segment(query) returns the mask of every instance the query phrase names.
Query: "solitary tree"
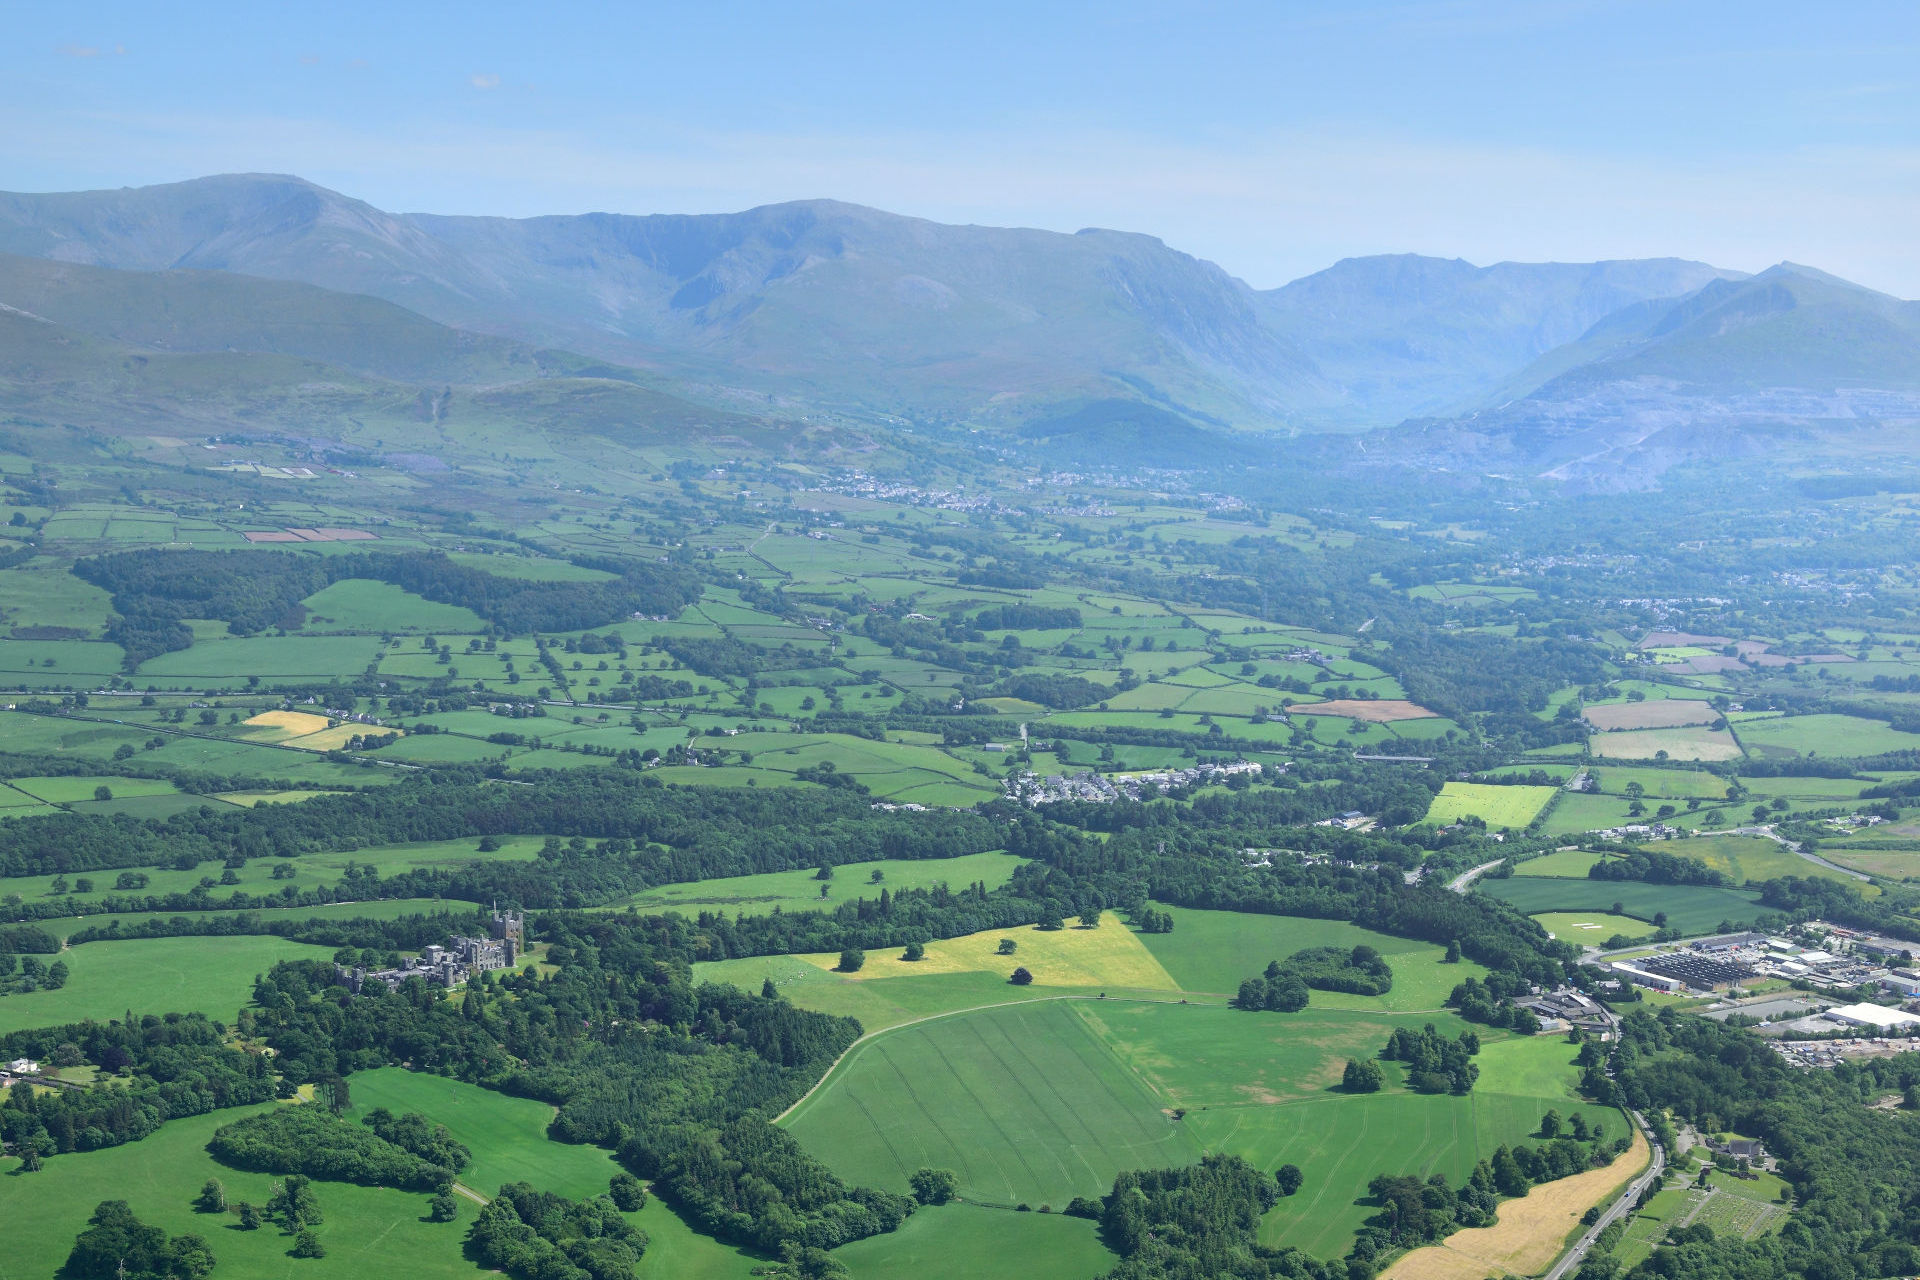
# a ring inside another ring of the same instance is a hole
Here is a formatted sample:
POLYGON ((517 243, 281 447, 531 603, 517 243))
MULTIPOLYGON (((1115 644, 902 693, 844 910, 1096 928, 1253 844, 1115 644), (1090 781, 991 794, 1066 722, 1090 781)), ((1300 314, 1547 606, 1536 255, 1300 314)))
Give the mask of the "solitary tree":
POLYGON ((228 1204, 224 1187, 218 1179, 208 1178, 195 1201, 195 1210, 205 1213, 222 1213, 227 1210, 228 1204))
POLYGON ((1378 1063, 1370 1059, 1355 1060, 1349 1059, 1343 1073, 1342 1088, 1349 1093, 1369 1093, 1378 1091, 1384 1086, 1384 1075, 1378 1063))
POLYGON ((1011 938, 1002 938, 999 942, 997 948, 997 954, 1003 956, 1014 954, 1017 948, 1017 942, 1011 938))
POLYGON ((923 959, 925 954, 925 948, 923 944, 917 941, 906 943, 902 958, 906 961, 919 961, 923 959))
POLYGON ((637 1212, 645 1206, 648 1194, 640 1181, 631 1174, 623 1171, 614 1175, 610 1181, 609 1194, 616 1207, 623 1212, 637 1212))
POLYGON ((1080 927, 1091 929, 1099 927, 1101 912, 1097 909, 1090 909, 1081 913, 1079 917, 1080 927))
POLYGON ((1290 1163, 1281 1165, 1274 1176, 1281 1196, 1291 1196, 1297 1192, 1303 1184, 1304 1178, 1301 1169, 1296 1165, 1290 1163))
POLYGON ((914 1198, 923 1205, 937 1205, 946 1203, 953 1199, 957 1189, 957 1176, 953 1171, 942 1169, 920 1168, 910 1176, 910 1184, 914 1198))
POLYGON ((763 985, 760 993, 762 998, 773 999, 778 997, 777 989, 771 977, 769 976, 763 980, 763 985))
POLYGON ((429 1203, 429 1220, 437 1223, 455 1221, 458 1213, 456 1200, 451 1193, 442 1192, 433 1196, 429 1203))
POLYGON ((850 947, 845 949, 840 953, 839 962, 837 968, 840 972, 850 973, 859 971, 864 965, 865 956, 863 949, 850 947))
POLYGON ((297 1234, 290 1254, 292 1257, 318 1259, 326 1256, 326 1249, 315 1232, 310 1229, 302 1229, 297 1234))
POLYGON ((1541 1122, 1539 1131, 1541 1137, 1551 1139, 1559 1136, 1561 1129, 1561 1118, 1557 1110, 1551 1109, 1545 1113, 1541 1122))
POLYGON ((1026 967, 1017 967, 1012 973, 1009 980, 1014 985, 1023 986, 1030 985, 1034 977, 1026 967))

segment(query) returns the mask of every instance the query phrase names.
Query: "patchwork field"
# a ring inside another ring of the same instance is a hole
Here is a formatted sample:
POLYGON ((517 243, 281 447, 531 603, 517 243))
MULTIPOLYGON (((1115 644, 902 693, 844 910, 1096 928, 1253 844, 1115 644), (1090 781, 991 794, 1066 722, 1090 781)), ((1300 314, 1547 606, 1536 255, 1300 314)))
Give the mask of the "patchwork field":
POLYGON ((1469 817, 1481 818, 1490 828, 1520 829, 1528 825, 1559 792, 1557 788, 1546 786, 1514 785, 1447 781, 1433 801, 1424 820, 1435 825, 1448 825, 1469 817))

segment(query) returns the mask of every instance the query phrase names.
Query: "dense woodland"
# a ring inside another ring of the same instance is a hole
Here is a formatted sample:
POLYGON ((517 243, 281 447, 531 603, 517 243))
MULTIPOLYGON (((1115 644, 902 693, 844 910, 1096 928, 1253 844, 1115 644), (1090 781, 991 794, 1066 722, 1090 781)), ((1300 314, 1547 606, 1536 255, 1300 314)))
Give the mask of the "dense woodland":
POLYGON ((234 635, 248 635, 272 629, 295 630, 306 620, 302 600, 332 583, 356 578, 386 582, 432 601, 466 607, 506 634, 581 630, 620 620, 636 613, 673 614, 699 596, 699 582, 681 569, 638 563, 625 564, 619 577, 609 581, 551 582, 496 576, 433 552, 367 553, 310 556, 270 550, 130 551, 95 557, 75 564, 74 574, 112 593, 115 616, 106 637, 126 649, 128 671, 152 656, 191 647, 193 634, 184 619, 225 621, 234 635))

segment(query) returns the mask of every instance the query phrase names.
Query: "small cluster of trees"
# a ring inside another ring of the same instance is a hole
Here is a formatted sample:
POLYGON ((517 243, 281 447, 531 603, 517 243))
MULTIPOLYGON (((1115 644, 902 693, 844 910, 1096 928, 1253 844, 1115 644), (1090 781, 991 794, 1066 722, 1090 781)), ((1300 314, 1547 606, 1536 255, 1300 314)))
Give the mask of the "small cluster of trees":
POLYGON ((457 1174, 466 1168, 471 1159, 471 1149, 454 1139, 446 1127, 419 1113, 406 1113, 396 1116, 386 1107, 375 1107, 361 1121, 380 1138, 411 1153, 430 1164, 446 1168, 457 1174))
POLYGON ((1479 1067, 1470 1060, 1480 1051, 1479 1037, 1470 1030, 1449 1041, 1429 1022, 1419 1033, 1398 1027, 1391 1033, 1382 1057, 1406 1063, 1408 1067, 1408 1084, 1418 1092, 1463 1095, 1470 1092, 1479 1074, 1479 1067))
POLYGON ((503 1271, 517 1280, 629 1280, 648 1243, 647 1235, 626 1221, 612 1199, 599 1197, 585 1201, 573 1201, 520 1182, 503 1186, 496 1197, 482 1208, 467 1236, 470 1252, 482 1265, 503 1271))
MULTIPOLYGON (((435 1163, 365 1127, 352 1124, 319 1105, 285 1107, 251 1116, 216 1130, 207 1147, 215 1157, 235 1167, 266 1172, 300 1174, 365 1185, 444 1192, 451 1187, 456 1170, 443 1163, 435 1163)), ((382 1127, 435 1152, 465 1161, 468 1150, 418 1115, 396 1120, 389 1113, 382 1127)))
POLYGON ((1392 987, 1392 969, 1375 948, 1360 944, 1352 948, 1328 947, 1307 948, 1294 953, 1286 962, 1270 961, 1262 975, 1243 981, 1232 1003, 1236 1009, 1295 1012, 1307 1007, 1310 988, 1368 995, 1382 995, 1392 987))
POLYGON ((198 1280, 213 1269, 216 1259, 206 1238, 188 1232, 169 1238, 164 1229, 141 1222, 123 1199, 100 1202, 77 1238, 60 1274, 70 1280, 198 1280))
POLYGON ((1498 1028, 1507 1028, 1526 1035, 1538 1034, 1540 1027, 1539 1019, 1532 1012, 1513 1003, 1511 996, 1525 990, 1525 983, 1505 974, 1490 973, 1484 982, 1477 978, 1470 978, 1454 987, 1446 1003, 1465 1019, 1498 1028))
POLYGON ((1174 927, 1174 919, 1170 912, 1149 907, 1144 907, 1133 914, 1133 921, 1137 929, 1143 934, 1167 934, 1172 932, 1174 927))

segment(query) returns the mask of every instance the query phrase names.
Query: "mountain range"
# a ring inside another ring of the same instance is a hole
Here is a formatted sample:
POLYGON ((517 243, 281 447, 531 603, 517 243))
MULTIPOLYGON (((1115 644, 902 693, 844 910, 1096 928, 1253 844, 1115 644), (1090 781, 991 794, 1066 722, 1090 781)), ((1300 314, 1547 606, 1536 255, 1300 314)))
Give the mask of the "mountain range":
POLYGON ((538 400, 563 419, 568 388, 638 413, 697 405, 745 418, 947 423, 1013 430, 1031 440, 1098 440, 1102 430, 1193 445, 1189 435, 1377 428, 1435 466, 1517 467, 1570 480, 1629 451, 1681 460, 1691 431, 1920 418, 1920 307, 1787 263, 1753 277, 1681 259, 1487 266, 1405 254, 1351 259, 1275 290, 1260 290, 1144 234, 951 226, 821 199, 718 215, 583 215, 513 219, 389 213, 292 176, 231 175, 147 188, 0 197, 0 305, 126 349, 162 353, 255 352, 322 364, 406 389, 541 384, 538 400))

